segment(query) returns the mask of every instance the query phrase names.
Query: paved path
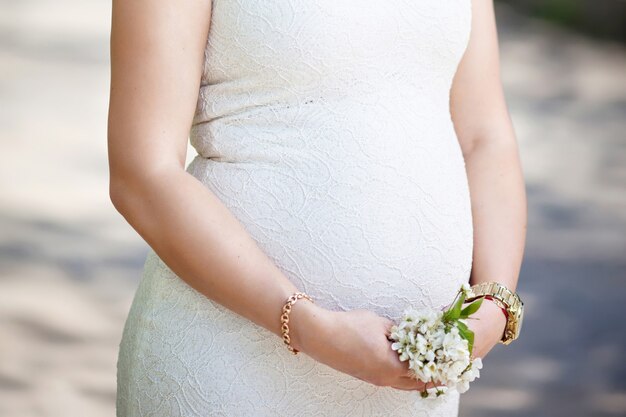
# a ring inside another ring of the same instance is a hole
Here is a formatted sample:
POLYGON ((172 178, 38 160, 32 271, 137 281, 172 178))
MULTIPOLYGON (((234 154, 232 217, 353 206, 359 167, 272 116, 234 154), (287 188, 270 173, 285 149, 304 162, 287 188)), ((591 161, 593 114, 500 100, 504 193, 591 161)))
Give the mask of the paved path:
MULTIPOLYGON (((0 219, 0 417, 113 416, 117 346, 147 248, 111 206, 107 196, 106 125, 109 74, 108 59, 109 2, 72 0, 0 0, 0 219)), ((519 138, 530 200, 530 222, 527 256, 519 286, 528 310, 523 339, 507 348, 497 347, 486 360, 483 376, 463 398, 462 417, 618 416, 626 413, 625 325, 621 321, 626 295, 626 148, 624 113, 626 109, 626 50, 619 46, 591 41, 512 14, 503 9, 500 14, 503 68, 506 90, 519 138)))

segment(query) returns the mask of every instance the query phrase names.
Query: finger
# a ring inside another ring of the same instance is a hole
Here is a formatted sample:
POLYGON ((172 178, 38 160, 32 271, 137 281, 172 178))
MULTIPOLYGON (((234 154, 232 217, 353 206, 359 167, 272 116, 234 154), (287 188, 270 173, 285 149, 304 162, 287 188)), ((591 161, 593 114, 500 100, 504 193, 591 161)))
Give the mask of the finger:
POLYGON ((409 361, 401 361, 396 351, 390 349, 389 354, 389 360, 385 366, 388 370, 396 375, 401 376, 411 376, 411 370, 409 367, 409 361))
POLYGON ((439 381, 434 381, 436 382, 429 382, 426 384, 426 388, 428 388, 443 387, 447 385, 443 384, 439 381))
POLYGON ((390 319, 385 319, 385 335, 387 336, 391 335, 391 328, 397 323, 390 319))
POLYGON ((420 381, 413 378, 404 377, 400 377, 391 387, 402 390, 411 391, 416 391, 414 390, 422 391, 424 388, 424 382, 420 381))
MULTIPOLYGON (((420 391, 424 391, 425 389, 429 389, 439 387, 445 387, 445 385, 438 381, 425 383, 414 376, 409 376, 411 377, 401 377, 401 379, 406 380, 411 380, 413 385, 417 387, 413 388, 416 389, 420 391)), ((406 384, 410 385, 412 384, 407 382, 406 384)))
POLYGON ((413 387, 412 388, 406 387, 396 386, 392 386, 392 388, 393 388, 404 391, 422 391, 422 389, 421 388, 417 388, 413 387))
POLYGON ((402 377, 399 382, 394 384, 394 388, 411 391, 424 391, 427 389, 438 387, 445 387, 445 385, 437 384, 430 382, 426 384, 422 381, 414 378, 402 377))

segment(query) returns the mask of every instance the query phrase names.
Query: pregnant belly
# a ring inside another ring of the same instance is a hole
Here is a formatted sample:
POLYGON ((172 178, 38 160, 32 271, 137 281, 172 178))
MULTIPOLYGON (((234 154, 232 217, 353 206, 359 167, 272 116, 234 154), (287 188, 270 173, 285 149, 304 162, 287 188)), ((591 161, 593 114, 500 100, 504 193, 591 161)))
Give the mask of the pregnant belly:
POLYGON ((321 306, 335 310, 366 308, 390 318, 397 318, 407 305, 437 307, 450 303, 461 283, 469 280, 472 255, 472 220, 467 180, 461 155, 453 147, 433 147, 427 156, 418 157, 416 153, 407 153, 391 163, 388 158, 375 159, 336 154, 334 159, 316 157, 314 153, 296 153, 278 163, 254 162, 222 162, 197 156, 188 168, 189 172, 215 193, 239 220, 261 248, 299 289, 313 296, 321 306))

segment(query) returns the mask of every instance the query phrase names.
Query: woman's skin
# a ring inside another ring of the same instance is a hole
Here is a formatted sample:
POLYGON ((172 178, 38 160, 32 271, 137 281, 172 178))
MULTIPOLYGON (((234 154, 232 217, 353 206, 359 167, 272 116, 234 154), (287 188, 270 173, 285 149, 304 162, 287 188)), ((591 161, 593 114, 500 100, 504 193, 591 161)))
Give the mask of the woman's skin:
MULTIPOLYGON (((117 210, 178 276, 207 297, 280 336, 280 314, 287 297, 299 290, 263 252, 234 216, 209 189, 185 170, 188 136, 196 106, 210 21, 211 0, 180 0, 174 3, 161 0, 113 1, 111 36, 111 83, 108 126, 108 141, 110 176, 110 198, 117 210)), ((513 134, 497 74, 497 50, 491 1, 475 0, 474 21, 470 45, 455 81, 452 98, 454 118, 467 163, 472 192, 476 241, 474 281, 497 279, 512 288, 519 268, 523 238, 523 187, 513 134)), ((302 298, 293 307, 290 317, 290 333, 293 346, 314 359, 369 383, 405 390, 422 390, 424 384, 409 377, 407 362, 400 362, 387 337, 392 321, 367 310, 331 311, 302 298)), ((480 311, 480 327, 475 324, 477 353, 486 354, 497 341, 504 327, 503 314, 495 305, 485 302, 480 311)))
MULTIPOLYGON (((471 197, 474 229, 474 251, 470 284, 491 281, 500 282, 512 291, 516 290, 524 250, 527 224, 527 206, 524 180, 514 131, 507 108, 501 83, 496 25, 492 1, 472 0, 473 12, 472 35, 464 57, 457 71, 451 93, 451 112, 466 164, 471 197)), ((467 324, 475 333, 475 343, 473 356, 483 358, 502 337, 507 320, 501 309, 492 301, 484 299, 480 309, 467 324)))

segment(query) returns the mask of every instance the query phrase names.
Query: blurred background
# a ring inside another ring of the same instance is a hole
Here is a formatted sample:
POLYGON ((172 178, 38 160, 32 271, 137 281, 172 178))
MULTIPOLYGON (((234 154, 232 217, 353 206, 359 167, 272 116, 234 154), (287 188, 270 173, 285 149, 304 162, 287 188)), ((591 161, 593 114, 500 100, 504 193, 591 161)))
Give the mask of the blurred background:
MULTIPOLYGON (((108 197, 106 131, 109 79, 110 0, 0 0, 0 417, 61 416, 114 416, 116 356, 124 322, 140 277, 147 246, 113 208, 108 197)), ((626 416, 626 325, 623 321, 626 302, 626 0, 510 0, 497 3, 504 84, 521 150, 529 200, 529 226, 526 254, 518 289, 527 306, 522 337, 513 345, 496 347, 486 359, 482 376, 462 398, 461 417, 626 416)))

